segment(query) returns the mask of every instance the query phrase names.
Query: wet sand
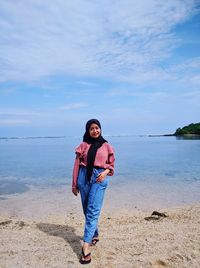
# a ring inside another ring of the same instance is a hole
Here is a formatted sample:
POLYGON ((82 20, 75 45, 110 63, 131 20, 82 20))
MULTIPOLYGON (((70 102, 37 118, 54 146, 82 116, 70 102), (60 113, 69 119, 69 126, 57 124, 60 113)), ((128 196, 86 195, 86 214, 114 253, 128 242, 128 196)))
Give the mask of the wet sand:
MULTIPOLYGON (((99 222, 100 236, 100 242, 94 247, 92 247, 92 262, 87 267, 131 267, 135 268, 148 267, 172 267, 176 268, 200 267, 200 204, 196 203, 183 205, 181 201, 178 207, 176 203, 166 201, 171 196, 163 196, 163 192, 156 196, 147 194, 143 188, 143 192, 137 191, 138 195, 133 200, 132 196, 116 195, 116 190, 108 189, 104 205, 99 222), (164 213, 168 216, 156 219, 146 220, 144 218, 150 216, 153 210, 164 213)), ((72 195, 69 187, 45 189, 40 189, 32 187, 30 191, 19 194, 3 196, 3 198, 8 198, 0 201, 0 235, 1 239, 0 248, 0 268, 21 267, 54 267, 58 268, 69 267, 83 267, 79 262, 84 224, 84 220, 81 207, 80 197, 76 197, 72 195)), ((122 189, 119 184, 119 194, 122 189)))

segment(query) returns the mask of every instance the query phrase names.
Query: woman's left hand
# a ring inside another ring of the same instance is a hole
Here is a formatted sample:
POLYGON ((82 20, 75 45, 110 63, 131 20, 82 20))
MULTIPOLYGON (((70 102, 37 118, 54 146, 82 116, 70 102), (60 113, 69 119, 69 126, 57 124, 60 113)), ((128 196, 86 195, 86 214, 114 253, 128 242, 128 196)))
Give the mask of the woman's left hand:
POLYGON ((96 182, 99 183, 103 181, 110 171, 111 170, 107 169, 105 170, 98 175, 96 182))

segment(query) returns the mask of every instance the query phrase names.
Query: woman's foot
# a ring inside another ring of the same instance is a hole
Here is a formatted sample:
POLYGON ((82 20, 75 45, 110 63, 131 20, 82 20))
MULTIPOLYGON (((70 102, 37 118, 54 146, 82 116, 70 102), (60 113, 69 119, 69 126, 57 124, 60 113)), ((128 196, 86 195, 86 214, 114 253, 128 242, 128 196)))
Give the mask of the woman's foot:
POLYGON ((91 261, 91 255, 90 248, 90 244, 86 243, 84 243, 82 250, 82 254, 80 259, 80 263, 83 264, 89 264, 91 261))
POLYGON ((99 241, 99 238, 97 237, 93 237, 91 245, 95 246, 99 241))

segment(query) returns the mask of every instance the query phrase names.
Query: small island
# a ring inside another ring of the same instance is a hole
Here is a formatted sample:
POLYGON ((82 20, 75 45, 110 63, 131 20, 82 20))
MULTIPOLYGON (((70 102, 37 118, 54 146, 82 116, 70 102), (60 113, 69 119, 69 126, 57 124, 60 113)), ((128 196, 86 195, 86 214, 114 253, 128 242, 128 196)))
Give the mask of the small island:
POLYGON ((174 134, 172 135, 176 136, 191 135, 200 135, 200 123, 192 123, 188 125, 183 127, 184 128, 178 128, 174 134))
POLYGON ((150 137, 155 137, 168 136, 172 136, 189 138, 198 138, 199 140, 200 134, 200 122, 198 123, 192 123, 188 125, 181 128, 179 127, 175 132, 175 133, 171 134, 167 134, 151 135, 147 135, 150 137))

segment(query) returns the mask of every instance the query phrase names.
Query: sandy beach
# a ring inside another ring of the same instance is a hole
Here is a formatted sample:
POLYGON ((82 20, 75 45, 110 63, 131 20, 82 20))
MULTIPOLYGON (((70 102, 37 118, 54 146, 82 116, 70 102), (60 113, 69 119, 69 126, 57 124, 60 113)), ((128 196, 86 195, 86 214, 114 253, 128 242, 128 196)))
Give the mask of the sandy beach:
MULTIPOLYGON (((100 242, 94 247, 92 247, 92 262, 87 267, 131 267, 135 268, 144 267, 175 267, 179 268, 200 267, 200 204, 187 205, 176 207, 162 208, 158 210, 168 216, 146 220, 145 218, 151 216, 152 208, 142 209, 132 206, 128 207, 121 204, 121 207, 110 204, 108 194, 99 222, 100 234, 100 242)), ((0 215, 0 234, 1 238, 0 249, 0 268, 33 267, 49 267, 53 268, 74 267, 79 267, 83 266, 79 262, 83 231, 84 221, 80 204, 80 199, 72 196, 69 189, 43 189, 39 190, 34 188, 25 193, 13 195, 4 200, 1 200, 0 215)))

